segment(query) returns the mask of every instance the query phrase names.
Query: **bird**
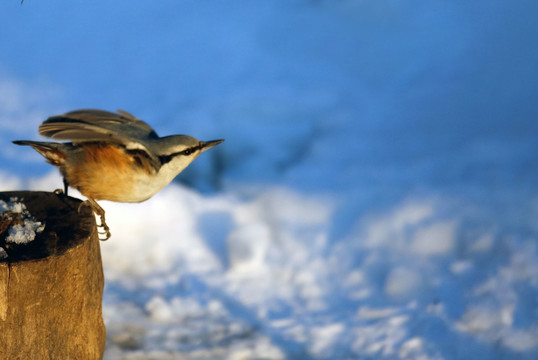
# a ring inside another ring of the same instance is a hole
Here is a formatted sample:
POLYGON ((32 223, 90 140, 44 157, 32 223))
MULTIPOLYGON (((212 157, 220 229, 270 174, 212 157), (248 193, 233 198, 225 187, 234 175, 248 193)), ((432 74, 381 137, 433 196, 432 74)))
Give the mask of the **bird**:
POLYGON ((81 109, 47 118, 39 127, 39 134, 44 137, 69 142, 51 142, 24 140, 12 141, 17 145, 29 145, 43 156, 47 162, 57 167, 63 177, 64 190, 56 190, 67 195, 68 187, 73 187, 88 199, 81 204, 88 205, 100 219, 101 234, 108 240, 111 234, 105 220, 105 211, 96 201, 107 200, 115 202, 134 203, 145 201, 153 196, 168 184, 203 152, 223 142, 224 139, 201 141, 188 135, 173 135, 160 137, 150 125, 124 110, 117 110, 116 113, 97 109, 81 109))

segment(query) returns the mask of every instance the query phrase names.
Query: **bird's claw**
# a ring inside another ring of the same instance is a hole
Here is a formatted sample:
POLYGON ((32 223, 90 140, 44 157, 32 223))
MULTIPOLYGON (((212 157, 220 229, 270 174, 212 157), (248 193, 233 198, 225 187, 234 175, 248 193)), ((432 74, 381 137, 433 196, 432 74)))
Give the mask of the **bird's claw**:
POLYGON ((97 223, 98 233, 99 240, 104 241, 108 240, 111 236, 110 229, 106 223, 105 218, 105 212, 102 207, 98 205, 96 201, 92 199, 88 199, 80 204, 78 209, 79 213, 83 205, 84 206, 89 206, 91 209, 93 214, 99 218, 100 223, 97 223), (104 237, 99 236, 104 234, 104 237), (99 230, 102 229, 102 231, 99 230))
POLYGON ((98 231, 98 236, 100 241, 104 241, 108 240, 111 236, 111 234, 108 228, 104 228, 103 227, 104 231, 98 231))
POLYGON ((109 239, 111 236, 110 230, 108 226, 105 221, 104 214, 100 215, 98 215, 100 220, 100 224, 97 224, 98 229, 98 235, 105 235, 103 239, 101 236, 99 236, 99 238, 101 241, 105 241, 109 239), (99 231, 100 229, 103 231, 99 231))

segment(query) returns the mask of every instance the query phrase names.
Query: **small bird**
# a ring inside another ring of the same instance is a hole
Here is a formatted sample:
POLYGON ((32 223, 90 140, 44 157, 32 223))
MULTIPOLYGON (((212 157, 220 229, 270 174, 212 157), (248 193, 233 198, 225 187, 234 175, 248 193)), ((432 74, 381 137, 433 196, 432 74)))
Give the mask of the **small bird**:
POLYGON ((100 219, 105 239, 110 238, 110 232, 105 220, 105 211, 95 200, 108 200, 116 202, 141 202, 150 198, 168 184, 195 159, 203 152, 223 142, 223 139, 207 141, 200 141, 188 135, 175 135, 160 137, 148 124, 125 111, 118 109, 116 113, 93 109, 82 109, 50 117, 39 126, 39 135, 53 139, 71 141, 62 143, 21 140, 12 142, 18 145, 29 145, 46 158, 47 162, 58 167, 63 177, 65 195, 69 186, 74 187, 88 199, 86 203, 100 219))

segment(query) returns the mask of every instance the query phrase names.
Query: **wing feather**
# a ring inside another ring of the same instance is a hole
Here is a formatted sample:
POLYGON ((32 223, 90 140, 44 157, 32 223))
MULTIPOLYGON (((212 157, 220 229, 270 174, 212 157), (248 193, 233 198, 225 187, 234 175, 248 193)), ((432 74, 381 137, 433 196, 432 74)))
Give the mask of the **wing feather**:
POLYGON ((146 140, 158 138, 156 132, 146 123, 140 120, 130 113, 120 110, 116 113, 101 110, 91 109, 75 110, 62 115, 50 117, 40 125, 39 130, 40 135, 58 140, 67 140, 71 141, 75 144, 79 143, 96 142, 105 142, 122 146, 129 150, 134 150, 141 151, 156 171, 160 168, 161 164, 158 158, 146 145, 146 140))

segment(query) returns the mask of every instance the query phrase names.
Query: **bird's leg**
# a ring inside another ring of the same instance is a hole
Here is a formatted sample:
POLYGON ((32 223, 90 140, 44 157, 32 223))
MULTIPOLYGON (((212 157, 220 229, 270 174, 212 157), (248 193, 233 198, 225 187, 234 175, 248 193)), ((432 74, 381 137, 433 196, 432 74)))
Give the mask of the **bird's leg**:
POLYGON ((67 197, 68 193, 68 187, 69 185, 65 177, 63 177, 64 191, 64 193, 67 197))
MULTIPOLYGON (((92 198, 88 198, 88 200, 84 201, 81 205, 88 205, 92 210, 95 215, 99 216, 100 220, 100 224, 97 224, 98 228, 102 228, 103 230, 104 231, 98 233, 101 235, 104 235, 105 238, 100 240, 104 241, 109 239, 111 235, 110 230, 105 220, 105 212, 103 208, 93 199, 92 198)), ((79 207, 79 212, 80 210, 80 206, 79 207)))
POLYGON ((99 227, 103 229, 103 231, 99 233, 105 236, 105 238, 103 239, 99 239, 104 241, 109 239, 111 235, 110 230, 107 224, 106 223, 105 216, 105 212, 103 208, 94 200, 90 198, 88 198, 88 199, 95 214, 99 216, 100 220, 100 224, 96 225, 99 227))
POLYGON ((63 181, 64 189, 55 189, 54 192, 55 194, 60 195, 64 194, 66 197, 68 194, 68 187, 69 185, 65 177, 64 176, 63 181))

